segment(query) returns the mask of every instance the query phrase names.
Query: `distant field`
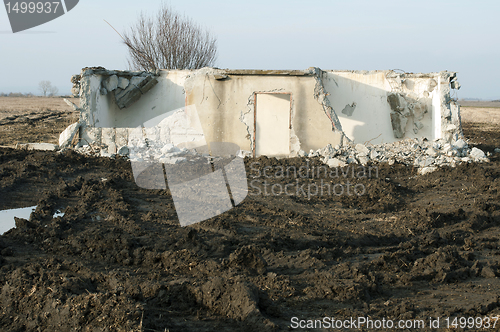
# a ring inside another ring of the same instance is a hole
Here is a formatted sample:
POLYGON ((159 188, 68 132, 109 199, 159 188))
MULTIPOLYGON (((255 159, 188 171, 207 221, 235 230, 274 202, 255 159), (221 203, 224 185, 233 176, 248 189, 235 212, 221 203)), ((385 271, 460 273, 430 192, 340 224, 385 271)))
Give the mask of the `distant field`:
MULTIPOLYGON (((79 112, 73 110, 71 106, 67 105, 62 98, 58 97, 51 98, 43 97, 0 97, 0 146, 14 146, 18 143, 39 142, 53 143, 57 145, 60 132, 61 133, 67 126, 79 120, 79 112)), ((68 98, 74 103, 79 105, 79 98, 68 98)))
POLYGON ((500 101, 469 101, 459 100, 458 103, 463 107, 473 107, 480 108, 478 107, 495 108, 500 108, 500 101))
MULTIPOLYGON (((61 97, 0 97, 0 119, 10 116, 22 114, 30 112, 46 110, 59 111, 72 111, 71 107, 67 105, 61 97)), ((79 98, 66 98, 78 105, 79 105, 79 98)))
MULTIPOLYGON (((490 102, 490 106, 467 106, 461 105, 460 111, 462 123, 482 123, 486 125, 486 127, 493 127, 497 128, 500 124, 500 103, 495 103, 499 105, 499 106, 491 106, 495 104, 490 102)), ((479 103, 485 103, 484 101, 479 103)), ((488 128, 484 128, 485 130, 488 128)))

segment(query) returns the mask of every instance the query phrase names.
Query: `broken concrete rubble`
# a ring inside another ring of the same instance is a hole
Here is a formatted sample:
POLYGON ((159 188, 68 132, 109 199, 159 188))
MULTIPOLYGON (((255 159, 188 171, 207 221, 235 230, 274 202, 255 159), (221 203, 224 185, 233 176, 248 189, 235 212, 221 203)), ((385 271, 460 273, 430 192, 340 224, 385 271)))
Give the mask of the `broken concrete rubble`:
MULTIPOLYGON (((211 68, 189 71, 159 71, 154 73, 107 70, 98 66, 97 68, 84 68, 79 76, 71 80, 79 84, 82 95, 82 136, 89 140, 93 127, 134 127, 163 112, 185 107, 194 107, 199 114, 202 127, 209 141, 226 141, 233 142, 256 155, 263 153, 272 155, 273 149, 259 149, 259 131, 254 127, 263 127, 258 123, 274 108, 270 105, 286 97, 289 111, 283 110, 276 125, 282 122, 289 125, 282 128, 278 135, 286 135, 276 144, 275 154, 295 156, 302 150, 317 149, 329 143, 342 145, 349 141, 358 142, 369 141, 374 144, 408 138, 425 137, 429 139, 444 138, 451 142, 462 138, 458 107, 453 107, 449 94, 451 82, 457 81, 455 73, 445 72, 425 74, 415 74, 390 71, 325 71, 315 67, 300 71, 226 70, 211 68), (138 99, 153 86, 160 84, 156 91, 147 100, 139 103, 138 99)), ((269 126, 275 130, 280 126, 269 126)))
POLYGON ((72 86, 71 93, 72 93, 74 97, 79 97, 80 93, 80 83, 81 75, 73 75, 71 78, 71 83, 73 83, 73 88, 72 86))
POLYGON ((126 89, 130 82, 127 78, 121 77, 119 79, 118 85, 117 87, 123 90, 126 89))
MULTIPOLYGON (((99 94, 105 96, 112 92, 116 105, 121 109, 128 107, 141 98, 141 96, 153 88, 158 82, 155 77, 159 75, 158 73, 123 71, 109 71, 101 67, 88 67, 82 69, 81 74, 72 76, 71 81, 73 84, 72 92, 74 96, 79 96, 83 91, 83 94, 90 92, 89 82, 88 78, 99 75, 101 83, 99 89, 99 94)), ((87 102, 84 106, 88 106, 87 102)))
POLYGON ((59 139, 59 146, 62 150, 64 148, 71 147, 70 146, 79 130, 80 126, 80 122, 77 122, 69 126, 60 134, 59 139))
POLYGON ((437 73, 417 74, 393 71, 345 71, 323 70, 312 67, 305 70, 233 70, 210 68, 189 71, 161 70, 153 73, 107 70, 101 67, 83 68, 80 75, 73 76, 72 81, 81 94, 81 125, 78 147, 107 156, 118 154, 140 155, 139 140, 161 149, 171 143, 179 149, 193 147, 201 134, 208 145, 212 142, 230 142, 238 145, 244 155, 293 156, 321 156, 326 164, 336 167, 350 163, 366 165, 374 162, 403 163, 430 170, 435 166, 472 161, 486 161, 486 157, 476 152, 472 153, 463 138, 460 120, 459 107, 450 96, 451 89, 460 87, 454 73, 445 71, 437 73), (194 131, 184 125, 195 118, 197 125, 194 131), (161 121, 171 116, 181 117, 176 120, 161 121), (417 149, 397 152, 398 148, 417 149), (414 146, 403 143, 410 140, 414 146))
MULTIPOLYGON (((125 89, 121 88, 117 88, 114 92, 115 100, 117 105, 121 109, 128 107, 138 100, 142 95, 146 93, 159 82, 152 76, 140 77, 136 76, 131 78, 128 85, 125 89)), ((125 81, 122 81, 122 87, 125 81)))
POLYGON ((326 164, 331 167, 335 168, 336 167, 344 167, 348 164, 347 163, 343 161, 338 158, 330 158, 326 160, 326 164))
POLYGON ((29 150, 50 151, 56 151, 58 150, 58 146, 54 144, 48 143, 20 143, 16 144, 16 149, 29 150))
POLYGON ((100 90, 101 95, 106 95, 111 92, 113 92, 114 98, 116 103, 120 109, 128 107, 141 98, 142 95, 146 93, 159 82, 151 75, 143 76, 132 76, 130 80, 125 77, 114 75, 110 75, 107 79, 102 81, 102 86, 100 90))
POLYGON ((366 156, 368 155, 370 151, 365 145, 361 144, 357 144, 356 143, 355 148, 358 153, 358 156, 366 156))
MULTIPOLYGON (((423 175, 434 171, 444 166, 454 167, 460 163, 483 162, 490 162, 483 151, 475 147, 471 149, 465 141, 458 141, 451 145, 442 139, 431 141, 424 139, 407 139, 398 142, 373 145, 355 144, 346 144, 342 147, 338 145, 334 147, 330 145, 318 150, 307 153, 300 151, 300 157, 319 157, 327 165, 333 168, 346 166, 350 164, 359 164, 364 166, 369 164, 386 163, 391 164, 398 163, 418 168, 418 174, 423 175)), ((178 164, 186 161, 186 157, 197 155, 196 149, 179 148, 172 143, 162 144, 157 141, 138 137, 134 139, 130 146, 122 146, 117 154, 124 156, 129 156, 131 161, 155 161, 168 164, 178 164)), ((86 154, 113 157, 114 155, 107 152, 107 145, 100 145, 94 144, 84 145, 76 151, 86 154)), ((252 156, 249 151, 242 151, 242 157, 252 156)))
POLYGON ((419 175, 423 175, 434 172, 435 171, 438 169, 436 166, 428 166, 430 167, 425 167, 419 168, 418 173, 419 175))
POLYGON ((419 174, 425 174, 433 171, 442 166, 449 166, 454 167, 458 164, 465 162, 489 162, 489 160, 483 151, 475 147, 470 149, 465 141, 461 140, 452 145, 441 139, 430 141, 423 139, 407 139, 397 142, 366 146, 362 144, 353 145, 348 144, 338 149, 334 149, 330 146, 326 148, 317 150, 307 155, 309 157, 314 157, 318 156, 322 158, 323 162, 332 167, 341 167, 352 163, 366 165, 370 162, 375 163, 386 162, 390 164, 396 162, 410 166, 414 166, 419 168, 419 174), (433 150, 432 154, 428 153, 433 150))
POLYGON ((404 98, 404 97, 398 94, 391 93, 387 96, 387 100, 391 108, 392 112, 390 113, 392 128, 394 133, 394 137, 399 138, 403 138, 406 133, 406 127, 408 119, 411 113, 408 108, 408 104, 404 98))
MULTIPOLYGON (((422 101, 420 97, 414 97, 413 102, 409 94, 391 93, 387 95, 387 100, 391 108, 391 123, 395 138, 403 138, 406 134, 408 121, 412 120, 413 124, 412 129, 416 135, 425 126, 421 121, 428 112, 428 106, 426 101, 422 101)), ((423 95, 428 97, 429 93, 429 90, 433 91, 434 85, 430 83, 428 88, 423 95)))
POLYGON ((485 153, 481 150, 475 147, 470 151, 470 157, 474 158, 475 160, 479 160, 486 159, 486 157, 485 153))
POLYGON ((108 91, 114 91, 118 86, 118 77, 115 75, 111 75, 113 76, 108 77, 108 79, 104 81, 103 82, 104 88, 108 91))
POLYGON ((128 147, 126 146, 122 146, 117 152, 118 155, 125 156, 129 155, 130 151, 128 147))

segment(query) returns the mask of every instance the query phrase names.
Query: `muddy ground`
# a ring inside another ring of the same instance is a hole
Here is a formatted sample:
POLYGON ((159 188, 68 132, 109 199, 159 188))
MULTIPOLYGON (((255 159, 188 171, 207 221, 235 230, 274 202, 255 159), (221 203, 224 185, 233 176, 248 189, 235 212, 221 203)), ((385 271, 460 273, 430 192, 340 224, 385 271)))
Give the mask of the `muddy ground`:
MULTIPOLYGON (((41 142, 58 144, 59 134, 68 126, 73 123, 78 121, 79 113, 75 111, 66 103, 62 97, 0 97, 0 147, 15 147, 17 143, 37 143, 41 142)), ((68 97, 67 99, 78 105, 80 99, 68 97)))
MULTIPOLYGON (((447 330, 444 317, 500 317, 500 154, 492 154, 490 163, 461 165, 455 168, 445 168, 424 176, 417 176, 415 168, 383 164, 370 176, 328 177, 265 177, 258 172, 267 166, 319 167, 318 159, 245 159, 250 193, 236 208, 210 219, 187 227, 180 227, 169 190, 147 190, 136 187, 128 160, 85 157, 70 151, 64 153, 25 151, 2 148, 0 152, 0 209, 38 205, 29 220, 16 219, 16 228, 0 237, 0 331, 281 331, 292 330, 292 316, 304 321, 329 317, 340 319, 367 317, 372 319, 423 320, 430 331, 429 317, 440 318, 442 330, 447 330), (264 185, 278 189, 291 182, 301 185, 318 184, 322 181, 345 186, 348 180, 362 195, 302 195, 265 195, 264 185), (65 212, 64 217, 51 217, 58 208, 65 212)), ((500 126, 466 123, 463 130, 473 145, 492 153, 500 144, 500 126)), ((366 324, 350 330, 367 330, 366 324)), ((298 330, 323 331, 330 330, 307 328, 298 330)), ((11 139, 26 140, 13 133, 11 139)))

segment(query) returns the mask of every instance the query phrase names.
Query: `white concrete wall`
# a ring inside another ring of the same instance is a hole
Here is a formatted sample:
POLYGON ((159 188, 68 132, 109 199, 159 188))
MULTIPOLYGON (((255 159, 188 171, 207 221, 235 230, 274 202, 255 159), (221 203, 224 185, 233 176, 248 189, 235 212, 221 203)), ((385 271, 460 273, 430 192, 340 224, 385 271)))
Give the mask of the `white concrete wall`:
MULTIPOLYGON (((317 81, 313 75, 289 75, 259 74, 249 71, 247 75, 229 73, 225 79, 214 79, 218 72, 211 69, 202 69, 192 74, 186 81, 186 103, 193 106, 197 109, 207 142, 232 142, 238 145, 243 150, 254 152, 255 133, 254 129, 255 95, 262 93, 281 93, 291 95, 290 155, 297 155, 300 150, 308 151, 318 149, 330 144, 335 145, 341 143, 341 132, 334 130, 331 121, 322 106, 314 96, 316 88, 317 81)), ((268 155, 281 155, 281 150, 267 151, 268 155)))
POLYGON ((423 118, 418 120, 411 116, 407 120, 405 138, 425 137, 429 139, 440 138, 441 134, 440 128, 435 128, 440 125, 440 115, 438 121, 433 121, 433 117, 441 112, 441 105, 439 101, 439 88, 429 92, 429 81, 440 77, 439 73, 425 75, 424 77, 407 75, 403 79, 386 76, 394 76, 392 71, 372 71, 368 72, 348 71, 325 71, 323 75, 323 83, 329 95, 328 97, 341 123, 344 134, 356 143, 362 143, 369 142, 373 144, 392 142, 399 140, 394 135, 390 117, 391 109, 387 99, 389 93, 400 93, 415 106, 424 108, 427 113, 423 114, 423 118), (351 115, 344 114, 342 110, 351 106, 355 105, 351 115), (414 121, 418 121, 424 126, 415 133, 414 121))
MULTIPOLYGON (((291 123, 282 125, 289 131, 289 155, 297 155, 300 150, 307 152, 321 148, 329 144, 342 144, 344 134, 356 143, 379 143, 396 141, 390 114, 394 111, 388 101, 388 94, 402 95, 404 106, 403 114, 405 138, 424 137, 430 140, 437 138, 456 138, 460 125, 459 109, 450 100, 450 80, 454 79, 454 73, 445 72, 426 74, 397 73, 393 71, 322 71, 315 67, 304 71, 235 71, 204 68, 196 71, 160 71, 157 85, 143 95, 138 101, 126 108, 118 109, 112 93, 105 95, 100 94, 101 81, 107 78, 105 74, 93 74, 87 70, 81 79, 82 143, 94 141, 108 145, 108 153, 114 153, 140 133, 136 128, 145 127, 143 135, 169 143, 196 142, 233 142, 243 150, 255 152, 255 99, 265 93, 281 93, 291 97, 289 118, 283 117, 283 121, 291 123), (163 121, 165 116, 175 114, 181 118, 163 121), (161 120, 163 128, 146 129, 158 125, 161 120), (172 111, 183 109, 182 114, 172 111)), ((258 154, 282 155, 282 149, 272 143, 258 154)), ((258 123, 264 125, 267 116, 273 116, 273 110, 268 108, 262 119, 257 118, 258 123)), ((264 142, 257 137, 257 144, 263 146, 264 142)), ((267 137, 264 141, 274 139, 267 137)))
POLYGON ((146 95, 130 106, 120 110, 114 101, 114 98, 110 92, 106 95, 99 94, 101 76, 92 77, 92 90, 96 91, 96 107, 93 113, 93 126, 102 128, 111 127, 136 127, 141 125, 151 119, 171 111, 185 107, 184 83, 189 71, 161 71, 159 78, 157 76, 158 84, 148 91, 146 95))
POLYGON ((168 143, 172 141, 183 141, 187 134, 188 128, 183 131, 175 125, 175 121, 186 122, 181 119, 174 119, 161 129, 145 131, 142 135, 139 127, 153 127, 163 120, 167 114, 174 114, 176 110, 183 109, 185 104, 184 82, 190 71, 161 71, 158 79, 158 84, 148 91, 146 97, 142 98, 127 108, 121 109, 116 105, 112 92, 105 95, 100 94, 101 83, 106 77, 99 75, 92 75, 83 78, 81 93, 81 104, 84 111, 81 116, 83 128, 80 134, 83 145, 92 142, 108 145, 108 153, 115 153, 123 146, 130 145, 133 140, 138 140, 137 136, 155 138, 159 137, 163 142, 168 143))

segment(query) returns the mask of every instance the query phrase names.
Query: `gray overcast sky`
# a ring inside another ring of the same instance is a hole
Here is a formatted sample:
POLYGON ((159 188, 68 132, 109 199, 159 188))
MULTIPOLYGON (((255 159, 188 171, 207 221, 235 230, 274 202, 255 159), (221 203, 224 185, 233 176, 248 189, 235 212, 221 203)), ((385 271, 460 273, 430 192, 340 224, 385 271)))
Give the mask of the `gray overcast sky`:
MULTIPOLYGON (((196 22, 210 29, 218 38, 218 52, 216 67, 238 69, 303 69, 314 66, 324 69, 357 69, 361 70, 400 69, 411 72, 457 71, 462 88, 458 93, 458 98, 500 99, 500 23, 500 0, 481 1, 459 0, 452 1, 434 0, 404 1, 319 0, 301 1, 256 0, 243 2, 216 0, 173 0, 166 3, 175 10, 190 17, 196 22)), ((48 80, 58 87, 61 94, 70 94, 70 76, 79 73, 82 67, 101 66, 111 69, 127 69, 127 50, 119 36, 103 20, 109 21, 120 33, 133 24, 141 11, 152 14, 160 7, 160 1, 146 0, 137 1, 125 0, 81 0, 75 8, 63 16, 45 24, 20 33, 12 34, 5 8, 0 10, 0 92, 32 92, 38 94, 38 81, 48 80)))

